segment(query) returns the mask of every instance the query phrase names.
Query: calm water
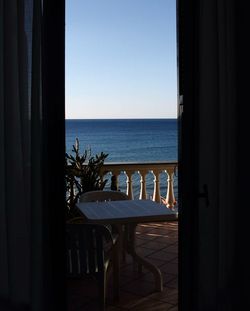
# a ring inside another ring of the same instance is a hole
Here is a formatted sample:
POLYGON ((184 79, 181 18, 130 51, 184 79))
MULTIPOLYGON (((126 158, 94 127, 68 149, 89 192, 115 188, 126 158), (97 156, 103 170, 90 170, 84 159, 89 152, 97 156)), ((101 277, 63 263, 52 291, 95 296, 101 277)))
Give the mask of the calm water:
MULTIPOLYGON (((99 120, 94 120, 66 120, 66 152, 71 154, 72 146, 75 142, 76 136, 79 140, 80 144, 80 150, 83 151, 87 148, 91 148, 92 155, 102 152, 109 154, 105 162, 151 161, 177 161, 177 119, 133 119, 99 120)), ((135 197, 139 192, 139 176, 134 175, 134 188, 135 197)), ((126 180, 125 176, 120 175, 119 182, 122 191, 126 186, 126 180)), ((151 182, 148 191, 150 196, 152 192, 152 174, 148 174, 148 178, 151 182)), ((164 185, 166 185, 165 174, 162 174, 161 178, 164 185)), ((161 188, 162 195, 165 195, 166 187, 161 188)), ((175 192, 177 192, 177 185, 175 181, 175 192)))
POLYGON ((77 136, 79 140, 81 150, 90 147, 93 155, 102 151, 109 154, 105 162, 122 161, 168 161, 177 160, 177 119, 131 119, 129 120, 66 120, 66 149, 69 154, 77 136))

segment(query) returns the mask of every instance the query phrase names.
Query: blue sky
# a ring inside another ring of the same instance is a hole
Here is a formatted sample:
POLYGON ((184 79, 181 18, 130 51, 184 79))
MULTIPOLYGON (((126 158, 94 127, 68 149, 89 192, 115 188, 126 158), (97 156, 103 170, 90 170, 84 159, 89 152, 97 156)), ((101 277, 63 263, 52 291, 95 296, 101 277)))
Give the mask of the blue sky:
POLYGON ((177 118, 177 67, 176 44, 176 0, 66 0, 66 119, 119 118, 177 118))

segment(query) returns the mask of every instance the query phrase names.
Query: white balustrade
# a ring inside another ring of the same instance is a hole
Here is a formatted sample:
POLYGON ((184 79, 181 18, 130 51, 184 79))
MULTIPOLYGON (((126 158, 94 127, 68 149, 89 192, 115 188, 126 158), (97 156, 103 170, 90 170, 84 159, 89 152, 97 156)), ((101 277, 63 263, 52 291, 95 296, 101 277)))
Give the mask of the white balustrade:
POLYGON ((174 192, 173 185, 175 169, 177 168, 169 167, 166 170, 168 177, 167 181, 168 183, 168 188, 166 199, 166 203, 167 207, 171 208, 172 209, 176 203, 176 201, 174 196, 174 192))
POLYGON ((127 194, 129 198, 130 199, 134 199, 133 190, 132 180, 132 176, 133 172, 129 170, 126 171, 127 179, 127 194))
POLYGON ((153 171, 152 171, 154 175, 154 188, 153 197, 153 201, 159 202, 160 204, 161 200, 161 196, 160 191, 159 180, 160 170, 155 170, 153 171))
POLYGON ((152 173, 154 177, 153 184, 153 195, 152 199, 157 202, 160 202, 166 205, 168 208, 173 209, 176 203, 174 192, 174 178, 175 172, 177 168, 178 162, 165 162, 112 162, 104 164, 102 171, 103 176, 107 174, 107 173, 111 173, 112 179, 111 185, 111 189, 119 188, 118 177, 121 173, 125 173, 127 178, 126 181, 126 192, 130 199, 134 199, 133 186, 133 174, 138 172, 140 175, 140 190, 139 199, 144 199, 148 198, 147 191, 146 177, 148 173, 152 173), (167 174, 166 197, 161 196, 160 174, 163 173, 167 174))
POLYGON ((146 171, 148 170, 142 170, 139 172, 141 176, 140 182, 141 184, 140 193, 140 197, 138 198, 142 199, 146 199, 147 198, 146 183, 146 176, 148 172, 146 171))

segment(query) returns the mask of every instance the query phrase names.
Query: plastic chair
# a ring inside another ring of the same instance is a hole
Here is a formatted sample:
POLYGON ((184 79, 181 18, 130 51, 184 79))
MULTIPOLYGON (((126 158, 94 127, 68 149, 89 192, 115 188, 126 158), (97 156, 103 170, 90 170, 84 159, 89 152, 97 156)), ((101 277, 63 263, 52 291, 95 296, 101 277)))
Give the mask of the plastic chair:
MULTIPOLYGON (((116 190, 94 190, 96 191, 91 191, 83 193, 80 197, 79 200, 81 202, 95 202, 100 201, 98 202, 107 201, 128 200, 129 198, 127 194, 123 192, 116 190)), ((119 234, 121 242, 123 259, 124 261, 126 257, 125 247, 126 239, 125 237, 126 227, 122 225, 114 225, 113 226, 107 225, 111 230, 114 235, 119 234)))
POLYGON ((106 201, 125 200, 127 200, 129 199, 127 195, 124 192, 112 190, 95 190, 97 191, 92 191, 86 192, 81 195, 79 199, 80 202, 87 202, 106 201))
POLYGON ((106 306, 106 293, 108 277, 110 276, 109 271, 109 267, 113 267, 113 275, 114 297, 115 299, 119 299, 119 265, 118 240, 113 237, 109 229, 105 225, 89 224, 83 224, 81 218, 77 217, 66 224, 66 237, 67 259, 67 277, 80 279, 89 276, 94 277, 98 283, 100 311, 104 311, 106 306))

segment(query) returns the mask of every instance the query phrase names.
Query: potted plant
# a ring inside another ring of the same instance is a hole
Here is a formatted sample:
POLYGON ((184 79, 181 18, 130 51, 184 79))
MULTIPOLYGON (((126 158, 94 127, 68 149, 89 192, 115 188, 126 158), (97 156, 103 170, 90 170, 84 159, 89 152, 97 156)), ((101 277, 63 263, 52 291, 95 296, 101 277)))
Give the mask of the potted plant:
POLYGON ((107 182, 107 179, 103 180, 101 174, 101 170, 105 160, 108 155, 102 152, 92 157, 91 149, 85 149, 81 155, 80 150, 79 141, 77 137, 73 146, 72 154, 65 153, 65 160, 66 170, 65 174, 66 190, 66 198, 67 218, 73 217, 77 215, 77 211, 75 205, 78 201, 81 194, 88 191, 97 190, 103 190, 107 182))

